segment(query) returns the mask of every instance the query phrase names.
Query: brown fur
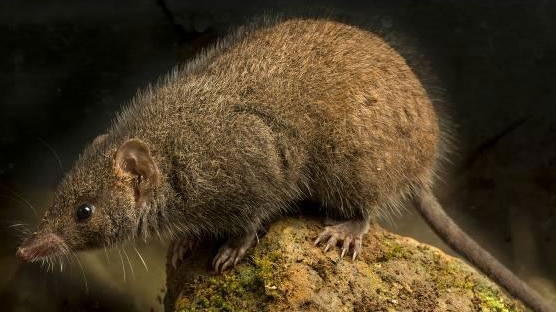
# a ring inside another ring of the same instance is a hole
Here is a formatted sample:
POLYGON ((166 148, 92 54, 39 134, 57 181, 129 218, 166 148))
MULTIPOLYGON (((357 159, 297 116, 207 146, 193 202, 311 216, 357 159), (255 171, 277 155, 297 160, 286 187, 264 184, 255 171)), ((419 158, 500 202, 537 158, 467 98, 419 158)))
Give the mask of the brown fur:
POLYGON ((185 67, 175 71, 164 81, 140 94, 118 117, 106 135, 99 138, 88 147, 58 189, 52 206, 45 216, 36 235, 55 233, 72 250, 110 245, 138 238, 145 239, 152 234, 199 238, 242 235, 287 212, 297 200, 312 199, 321 202, 327 213, 349 219, 364 219, 388 214, 404 196, 413 195, 415 190, 430 190, 441 154, 442 134, 436 112, 426 92, 404 59, 376 35, 354 27, 330 21, 295 19, 260 28, 244 28, 185 67), (95 212, 88 222, 75 222, 75 209, 84 202, 95 205, 95 212))
POLYGON ((348 218, 365 214, 382 215, 390 204, 414 186, 430 185, 433 176, 439 132, 437 118, 425 91, 403 59, 381 39, 357 28, 333 22, 292 20, 271 27, 242 33, 234 41, 212 51, 189 68, 178 70, 155 88, 142 93, 117 119, 104 141, 88 148, 60 189, 61 211, 79 205, 76 199, 90 193, 93 198, 103 188, 112 195, 101 198, 120 199, 126 205, 111 203, 95 205, 118 215, 112 219, 136 225, 126 235, 120 230, 109 231, 126 238, 135 232, 145 237, 148 232, 136 230, 140 214, 153 230, 184 232, 191 236, 208 235, 226 236, 244 231, 246 227, 258 227, 260 223, 285 212, 295 201, 309 198, 319 200, 333 214, 348 218), (113 155, 122 143, 131 138, 140 138, 151 150, 152 156, 160 171, 161 183, 143 209, 135 209, 130 182, 110 172, 113 155))

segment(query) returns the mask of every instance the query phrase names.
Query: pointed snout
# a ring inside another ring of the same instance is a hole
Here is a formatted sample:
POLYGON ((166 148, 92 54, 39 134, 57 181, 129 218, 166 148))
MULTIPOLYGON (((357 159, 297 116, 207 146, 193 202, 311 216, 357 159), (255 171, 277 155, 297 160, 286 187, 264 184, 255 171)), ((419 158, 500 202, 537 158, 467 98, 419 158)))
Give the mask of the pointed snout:
POLYGON ((27 262, 31 262, 33 258, 32 259, 32 255, 28 247, 18 247, 16 254, 16 258, 20 260, 21 261, 27 262))
POLYGON ((17 249, 16 256, 19 260, 26 262, 32 262, 38 260, 42 258, 46 258, 64 253, 65 250, 63 241, 58 235, 54 234, 45 234, 39 235, 35 234, 24 242, 21 246, 17 249))

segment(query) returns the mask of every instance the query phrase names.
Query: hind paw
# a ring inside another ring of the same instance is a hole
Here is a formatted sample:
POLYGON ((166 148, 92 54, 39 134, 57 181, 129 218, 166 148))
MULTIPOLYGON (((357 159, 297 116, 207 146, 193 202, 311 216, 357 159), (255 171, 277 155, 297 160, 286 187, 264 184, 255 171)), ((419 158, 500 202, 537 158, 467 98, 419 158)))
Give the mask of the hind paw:
POLYGON ((348 221, 331 226, 326 226, 324 230, 319 235, 314 243, 315 246, 326 243, 324 250, 325 254, 330 249, 336 247, 338 243, 341 243, 341 249, 340 258, 343 258, 347 254, 352 254, 352 258, 354 261, 361 252, 362 242, 363 235, 368 231, 368 221, 364 220, 359 220, 355 221, 348 221))

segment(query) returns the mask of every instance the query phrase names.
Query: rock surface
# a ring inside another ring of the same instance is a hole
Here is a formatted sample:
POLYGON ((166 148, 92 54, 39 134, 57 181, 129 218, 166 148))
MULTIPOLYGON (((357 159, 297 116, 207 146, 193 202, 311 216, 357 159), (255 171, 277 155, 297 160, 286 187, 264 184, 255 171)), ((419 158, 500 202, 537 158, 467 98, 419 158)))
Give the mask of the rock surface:
POLYGON ((321 248, 313 247, 313 241, 323 225, 313 220, 301 218, 288 218, 274 224, 260 242, 236 268, 221 275, 212 274, 208 269, 211 258, 215 253, 216 245, 197 248, 175 269, 167 264, 167 292, 165 300, 165 311, 370 311, 525 311, 522 304, 506 296, 499 288, 461 260, 446 255, 434 247, 419 243, 412 239, 395 235, 375 226, 364 240, 362 256, 355 261, 346 258, 339 260, 338 250, 329 251, 325 254, 321 248))

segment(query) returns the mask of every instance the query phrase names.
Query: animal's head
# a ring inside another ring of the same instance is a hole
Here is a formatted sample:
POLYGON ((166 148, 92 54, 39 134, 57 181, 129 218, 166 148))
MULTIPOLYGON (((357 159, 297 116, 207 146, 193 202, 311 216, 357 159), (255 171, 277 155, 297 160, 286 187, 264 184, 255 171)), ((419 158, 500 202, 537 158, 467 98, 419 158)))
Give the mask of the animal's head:
POLYGON ((59 256, 69 252, 118 244, 136 235, 142 225, 140 220, 144 216, 145 208, 156 194, 161 181, 160 173, 147 144, 138 139, 131 139, 119 144, 113 142, 106 134, 93 141, 58 187, 53 201, 40 222, 36 231, 26 238, 17 251, 17 257, 25 261, 34 261, 59 256))

